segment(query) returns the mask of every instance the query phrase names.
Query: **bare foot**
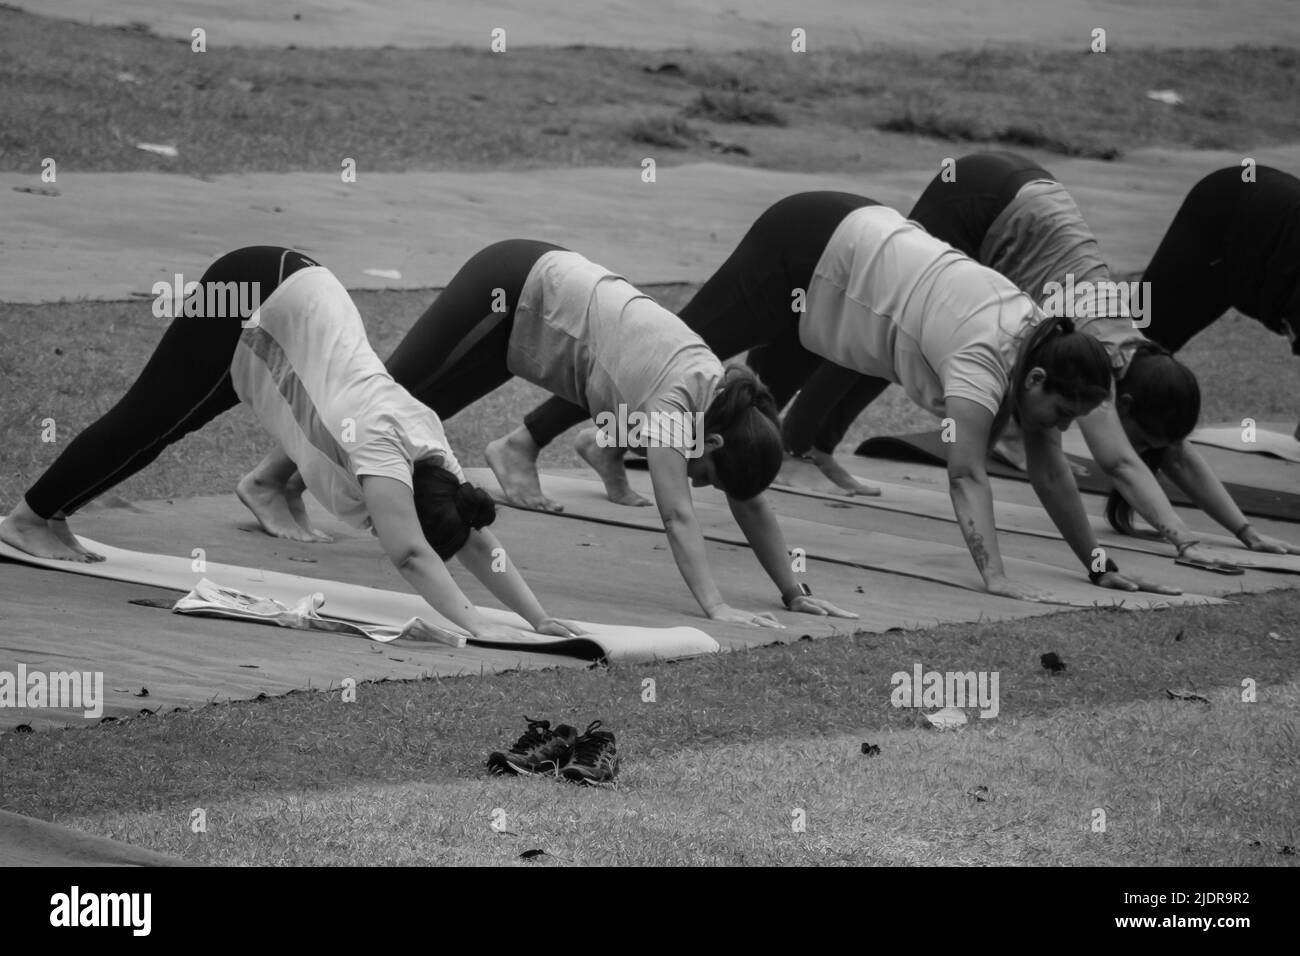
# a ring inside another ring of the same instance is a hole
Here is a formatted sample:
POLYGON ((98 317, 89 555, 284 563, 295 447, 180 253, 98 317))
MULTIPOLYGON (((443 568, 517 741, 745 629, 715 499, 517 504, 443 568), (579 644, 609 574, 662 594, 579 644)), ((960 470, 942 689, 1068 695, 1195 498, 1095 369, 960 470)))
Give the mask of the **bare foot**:
POLYGON ((82 544, 71 531, 66 518, 64 519, 52 519, 46 524, 56 538, 82 556, 86 560, 90 562, 97 562, 106 560, 104 556, 90 550, 82 544))
POLYGON ((624 449, 617 447, 604 447, 599 444, 596 428, 588 428, 580 432, 575 442, 575 450, 597 473, 603 481, 609 500, 620 505, 638 507, 650 506, 652 502, 634 491, 630 486, 623 460, 624 449))
POLYGON ((312 536, 314 540, 324 543, 329 543, 333 541, 332 536, 315 528, 310 521, 302 495, 305 490, 305 485, 299 473, 295 472, 294 477, 287 483, 284 493, 290 513, 298 526, 312 536))
POLYGON ((46 520, 35 514, 23 501, 0 525, 0 540, 23 553, 39 558, 61 560, 80 563, 89 563, 90 557, 61 540, 46 520))
POLYGON ((485 450, 485 457, 504 493, 508 502, 521 507, 557 512, 562 512, 564 507, 542 494, 537 466, 537 460, 540 450, 523 427, 490 443, 485 450))
POLYGON ((303 542, 317 542, 327 538, 299 524, 291 510, 285 490, 282 486, 273 486, 260 482, 250 473, 242 478, 236 488, 237 496, 254 515, 265 532, 274 537, 303 542))
POLYGON ((821 472, 847 495, 880 496, 882 488, 859 480, 845 469, 834 456, 814 449, 811 453, 811 458, 821 472))

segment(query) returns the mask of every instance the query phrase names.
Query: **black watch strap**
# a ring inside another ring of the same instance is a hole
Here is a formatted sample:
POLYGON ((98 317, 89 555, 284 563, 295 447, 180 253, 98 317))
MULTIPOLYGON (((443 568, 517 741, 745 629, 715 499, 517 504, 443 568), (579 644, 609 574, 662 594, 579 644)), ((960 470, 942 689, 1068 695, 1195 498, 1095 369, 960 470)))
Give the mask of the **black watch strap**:
POLYGON ((1089 578, 1092 584, 1096 585, 1106 573, 1117 572, 1118 568, 1113 559, 1107 558, 1104 571, 1093 571, 1089 573, 1089 578))
MULTIPOLYGON (((812 591, 806 583, 798 582, 799 594, 795 596, 812 596, 812 591)), ((795 597, 783 597, 783 602, 786 608, 790 609, 792 603, 795 597)))

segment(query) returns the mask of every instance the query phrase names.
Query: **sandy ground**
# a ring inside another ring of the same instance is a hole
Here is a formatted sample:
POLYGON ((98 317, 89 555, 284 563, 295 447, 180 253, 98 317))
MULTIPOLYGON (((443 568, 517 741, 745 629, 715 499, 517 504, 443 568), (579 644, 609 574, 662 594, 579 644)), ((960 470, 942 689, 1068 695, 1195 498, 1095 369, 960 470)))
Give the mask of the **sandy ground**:
MULTIPOLYGON (((356 184, 345 184, 332 174, 247 174, 201 179, 154 173, 64 173, 54 197, 20 190, 41 187, 36 175, 0 173, 0 220, 8 225, 0 244, 0 301, 39 302, 66 299, 112 300, 147 294, 156 281, 171 281, 176 272, 195 280, 217 256, 246 244, 283 244, 307 251, 333 270, 349 288, 439 288, 476 250, 511 236, 537 238, 564 244, 640 283, 699 282, 716 270, 761 210, 783 196, 809 189, 845 189, 907 210, 947 155, 960 155, 970 147, 938 143, 932 167, 886 170, 867 176, 791 173, 704 163, 658 168, 656 183, 642 183, 640 169, 588 168, 518 172, 359 173, 356 184), (400 280, 369 276, 367 269, 397 270, 400 280)), ((1113 267, 1123 272, 1143 268, 1189 188, 1207 172, 1242 161, 1239 153, 1152 149, 1112 162, 1039 157, 1070 189, 1096 232, 1113 267)), ((1256 161, 1289 169, 1300 169, 1300 144, 1253 151, 1256 161)))
POLYGON ((431 47, 461 45, 488 47, 493 29, 505 29, 507 46, 593 45, 647 49, 691 48, 709 50, 791 48, 791 30, 804 28, 810 53, 820 46, 868 47, 879 44, 903 44, 945 49, 988 43, 1018 42, 1088 50, 1094 28, 1106 29, 1107 49, 1138 46, 1224 47, 1251 42, 1300 44, 1300 22, 1293 0, 1255 0, 1239 6, 1210 0, 973 0, 858 0, 808 0, 797 4, 776 0, 568 0, 558 5, 519 0, 468 3, 464 0, 299 0, 281 5, 242 0, 173 0, 165 5, 150 0, 26 0, 16 5, 35 13, 106 25, 145 24, 161 35, 189 38, 196 26, 206 30, 209 50, 215 45, 431 47))

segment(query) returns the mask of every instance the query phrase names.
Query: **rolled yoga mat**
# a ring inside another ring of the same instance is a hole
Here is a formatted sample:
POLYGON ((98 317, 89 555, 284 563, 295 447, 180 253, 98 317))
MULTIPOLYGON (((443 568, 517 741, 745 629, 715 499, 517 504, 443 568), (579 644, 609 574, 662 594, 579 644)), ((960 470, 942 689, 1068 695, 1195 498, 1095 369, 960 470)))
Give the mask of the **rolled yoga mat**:
MULTIPOLYGON (((947 461, 947 446, 937 431, 874 437, 862 442, 854 452, 859 456, 944 466, 947 461)), ((1226 482, 1224 486, 1245 514, 1292 522, 1300 522, 1300 493, 1226 482)), ((1114 486, 1091 459, 1067 453, 1067 457, 1074 467, 1076 483, 1082 492, 1107 495, 1114 486)), ((990 457, 986 464, 988 474, 1028 482, 1028 474, 990 457)), ((1185 494, 1162 476, 1161 483, 1173 504, 1192 505, 1185 494)))
MULTIPOLYGON (((401 628, 414 617, 446 630, 463 633, 458 627, 437 613, 419 595, 277 572, 208 562, 202 574, 193 570, 190 558, 117 549, 82 537, 85 546, 105 556, 105 561, 86 564, 35 558, 0 542, 0 559, 71 573, 189 592, 203 579, 292 605, 316 591, 326 595, 325 609, 331 617, 363 624, 401 628)), ((643 661, 681 658, 717 652, 720 647, 712 637, 693 627, 654 628, 577 622, 588 633, 586 637, 562 639, 531 633, 528 623, 514 613, 491 608, 478 609, 490 621, 521 629, 525 634, 522 642, 488 642, 469 637, 469 643, 479 646, 616 661, 643 661)), ((443 645, 421 644, 432 649, 443 645)))
POLYGON ((1300 464, 1300 441, 1281 423, 1260 423, 1253 434, 1254 441, 1244 441, 1245 429, 1236 425, 1222 425, 1199 428, 1189 438, 1194 443, 1249 454, 1260 454, 1275 457, 1291 463, 1300 464))

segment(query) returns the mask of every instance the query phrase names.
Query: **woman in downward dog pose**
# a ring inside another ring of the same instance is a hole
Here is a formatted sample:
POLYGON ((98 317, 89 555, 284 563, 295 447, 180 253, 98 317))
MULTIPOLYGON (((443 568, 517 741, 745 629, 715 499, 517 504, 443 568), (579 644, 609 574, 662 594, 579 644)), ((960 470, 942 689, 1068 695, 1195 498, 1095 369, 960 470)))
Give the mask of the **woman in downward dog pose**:
MULTIPOLYGON (((1105 346, 1116 382, 1116 400, 1079 419, 1079 428, 1100 469, 1115 483, 1106 512, 1114 528, 1131 535, 1134 509, 1187 559, 1213 561, 1176 512, 1152 472, 1162 469, 1194 502, 1252 550, 1296 554, 1295 546, 1257 533, 1189 439, 1199 417, 1200 393, 1195 374, 1139 331, 1158 296, 1132 296, 1114 283, 1092 232, 1069 193, 1050 173, 1025 157, 1006 152, 972 154, 957 160, 951 176, 935 176, 908 216, 934 236, 1005 276, 1050 313, 1061 311, 1073 317, 1076 327, 1098 339, 1105 346)), ((785 423, 786 439, 794 451, 810 442, 831 452, 862 408, 860 384, 847 385, 843 372, 830 365, 811 373, 809 390, 795 398, 785 423), (830 415, 816 405, 828 401, 834 404, 830 415), (834 403, 836 382, 844 398, 834 403), (813 412, 826 420, 818 426, 813 412)), ((1024 450, 1013 428, 997 448, 1002 457, 1024 470, 1024 450)), ((768 359, 759 356, 760 370, 768 359)))
MULTIPOLYGON (((788 332, 768 349, 782 360, 771 373, 787 396, 825 359, 844 369, 838 380, 874 398, 890 383, 900 384, 916 403, 951 422, 955 438, 947 459, 954 512, 975 562, 990 593, 1039 600, 1047 595, 1007 578, 997 546, 991 492, 984 464, 989 446, 1008 421, 1016 421, 1024 433, 1031 481, 1042 503, 1095 584, 1112 589, 1172 591, 1120 575, 1113 561, 1094 569, 1096 541, 1060 442, 1060 429, 1099 406, 1110 394, 1111 372, 1105 349, 1093 337, 1077 332, 1066 318, 1049 318, 1011 282, 930 235, 895 211, 862 197, 841 193, 805 193, 782 199, 761 216, 733 254, 682 313, 700 309, 709 314, 701 322, 787 323, 788 332)), ((838 384, 830 404, 844 396, 838 384)))
MULTIPOLYGON (((780 468, 782 455, 776 410, 763 386, 742 366, 726 369, 704 342, 673 315, 621 278, 575 253, 544 242, 516 239, 493 244, 471 258, 410 330, 387 363, 392 376, 443 418, 449 418, 516 375, 555 393, 591 418, 642 422, 641 434, 620 446, 612 426, 586 435, 580 447, 615 494, 630 494, 621 457, 634 440, 645 449, 655 498, 679 570, 705 614, 718 621, 780 627, 770 614, 740 611, 727 605, 712 578, 689 487, 714 485, 726 493, 731 512, 790 610, 821 615, 857 617, 811 595, 792 570, 782 532, 762 493, 780 468)), ((531 415, 517 431, 488 445, 487 459, 510 500, 531 507, 559 510, 541 494, 531 415)))
POLYGON ((549 617, 512 564, 503 573, 491 570, 499 541, 485 527, 494 519, 494 505, 486 493, 467 484, 436 416, 395 383, 369 346, 361 318, 347 292, 330 271, 289 248, 261 246, 240 249, 217 260, 205 273, 196 292, 172 322, 136 382, 115 407, 77 436, 0 526, 0 540, 30 555, 81 562, 102 560, 69 532, 67 516, 154 461, 162 450, 243 401, 282 446, 239 484, 239 495, 269 533, 298 540, 324 540, 308 525, 300 494, 305 485, 325 507, 352 526, 371 529, 402 576, 434 609, 479 639, 513 641, 523 637, 513 628, 487 621, 456 584, 443 563, 455 555, 499 599, 540 632, 568 638, 577 628, 549 617), (245 316, 229 306, 230 289, 241 289, 239 300, 261 303, 245 316))
POLYGON ((1174 353, 1231 307, 1260 322, 1271 331, 1289 337, 1292 353, 1300 356, 1300 178, 1267 166, 1238 167, 1221 169, 1200 180, 1188 194, 1141 279, 1150 284, 1152 303, 1146 335, 1174 353))

